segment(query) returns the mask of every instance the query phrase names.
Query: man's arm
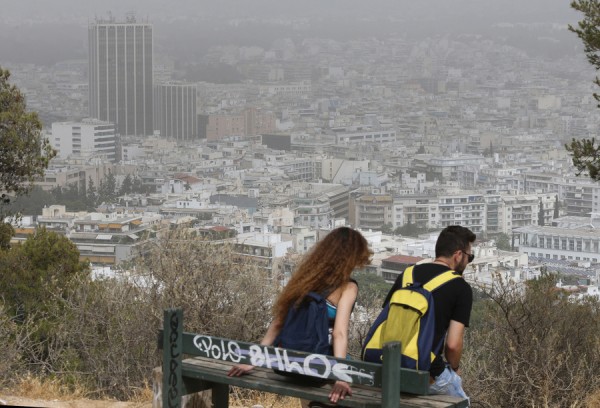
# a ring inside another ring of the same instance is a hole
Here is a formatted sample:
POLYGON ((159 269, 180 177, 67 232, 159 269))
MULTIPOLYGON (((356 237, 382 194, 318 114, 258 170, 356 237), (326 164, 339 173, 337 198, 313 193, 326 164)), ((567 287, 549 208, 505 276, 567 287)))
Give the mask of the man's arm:
POLYGON ((450 320, 450 322, 446 338, 445 355, 447 361, 455 372, 459 367, 463 349, 463 341, 465 326, 464 324, 454 320, 450 320))

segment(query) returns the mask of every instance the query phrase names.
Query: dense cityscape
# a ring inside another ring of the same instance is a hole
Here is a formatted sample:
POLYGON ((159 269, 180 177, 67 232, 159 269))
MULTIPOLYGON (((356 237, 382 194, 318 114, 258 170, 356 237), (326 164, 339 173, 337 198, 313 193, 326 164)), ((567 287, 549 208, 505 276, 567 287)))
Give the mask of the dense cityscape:
MULTIPOLYGON (((442 35, 418 38, 362 36, 346 39, 308 36, 273 38, 268 45, 212 45, 200 59, 181 62, 155 45, 163 35, 150 19, 131 13, 110 15, 88 18, 86 57, 46 64, 0 61, 27 98, 28 108, 38 112, 44 124, 44 135, 58 152, 29 200, 42 200, 35 209, 23 210, 13 241, 24 240, 39 225, 65 235, 77 245, 82 259, 88 259, 98 273, 114 273, 110 268, 129 260, 164 227, 182 224, 204 235, 232 240, 242 255, 258 259, 274 278, 289 276, 298 257, 335 226, 348 225, 361 230, 376 254, 370 270, 391 282, 406 265, 431 257, 437 232, 450 224, 465 225, 479 235, 474 264, 464 276, 487 285, 496 272, 521 282, 549 270, 561 273, 577 293, 598 294, 598 263, 600 256, 600 185, 578 175, 564 146, 570 140, 597 134, 599 117, 593 96, 592 71, 582 55, 549 56, 476 34, 442 35)), ((277 23, 301 32, 310 20, 288 18, 277 23)), ((564 36, 565 26, 547 23, 536 28, 564 36)), ((504 22, 495 28, 513 30, 532 28, 504 22)), ((243 28, 244 20, 229 19, 226 24, 243 28)), ((543 37, 550 44, 559 40, 543 37)), ((15 207, 22 210, 24 198, 15 207)))

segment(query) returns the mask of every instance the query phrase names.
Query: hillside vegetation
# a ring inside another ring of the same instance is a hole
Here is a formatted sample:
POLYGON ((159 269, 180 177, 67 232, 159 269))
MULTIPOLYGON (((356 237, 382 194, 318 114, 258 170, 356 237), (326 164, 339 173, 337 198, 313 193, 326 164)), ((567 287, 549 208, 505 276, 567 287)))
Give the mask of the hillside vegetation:
MULTIPOLYGON (((241 261, 229 245, 203 241, 179 229, 166 233, 115 279, 92 280, 88 266, 77 261, 77 250, 66 238, 41 230, 24 244, 0 251, 0 347, 3 351, 0 361, 0 389, 11 389, 27 376, 58 382, 63 390, 84 390, 87 398, 112 398, 124 400, 136 397, 150 383, 152 369, 160 364, 160 354, 156 346, 156 332, 162 325, 163 308, 178 306, 184 309, 185 330, 248 341, 259 341, 269 322, 271 305, 278 288, 262 267, 241 261)), ((520 289, 499 279, 496 287, 480 294, 474 309, 461 368, 467 392, 475 404, 486 407, 597 407, 600 400, 600 317, 598 301, 573 302, 555 288, 553 276, 547 276, 520 289)), ((387 287, 374 279, 372 284, 362 283, 352 331, 352 350, 356 354, 363 336, 377 312, 387 287)))

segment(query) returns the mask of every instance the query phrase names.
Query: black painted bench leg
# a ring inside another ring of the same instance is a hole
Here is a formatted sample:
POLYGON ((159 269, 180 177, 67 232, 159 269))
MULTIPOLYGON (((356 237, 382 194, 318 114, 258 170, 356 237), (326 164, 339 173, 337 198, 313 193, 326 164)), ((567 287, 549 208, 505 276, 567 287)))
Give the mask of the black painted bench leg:
POLYGON ((163 371, 162 406, 165 408, 180 408, 182 405, 182 365, 183 345, 182 341, 183 337, 183 313, 181 309, 168 309, 164 311, 163 322, 163 371))
POLYGON ((213 408, 228 408, 229 398, 229 384, 214 384, 212 391, 212 398, 213 408))

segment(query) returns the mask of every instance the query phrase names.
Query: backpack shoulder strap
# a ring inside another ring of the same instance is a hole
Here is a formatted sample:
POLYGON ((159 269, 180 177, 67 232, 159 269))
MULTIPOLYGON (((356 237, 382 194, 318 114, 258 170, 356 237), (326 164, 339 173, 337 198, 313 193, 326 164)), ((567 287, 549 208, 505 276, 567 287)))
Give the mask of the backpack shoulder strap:
POLYGON ((414 281, 413 276, 413 272, 414 266, 409 266, 404 270, 403 274, 401 287, 404 288, 409 286, 412 285, 414 281))
POLYGON ((460 275, 455 274, 453 270, 449 270, 443 273, 442 273, 429 281, 423 286, 427 291, 432 292, 441 286, 454 279, 460 278, 460 275))

